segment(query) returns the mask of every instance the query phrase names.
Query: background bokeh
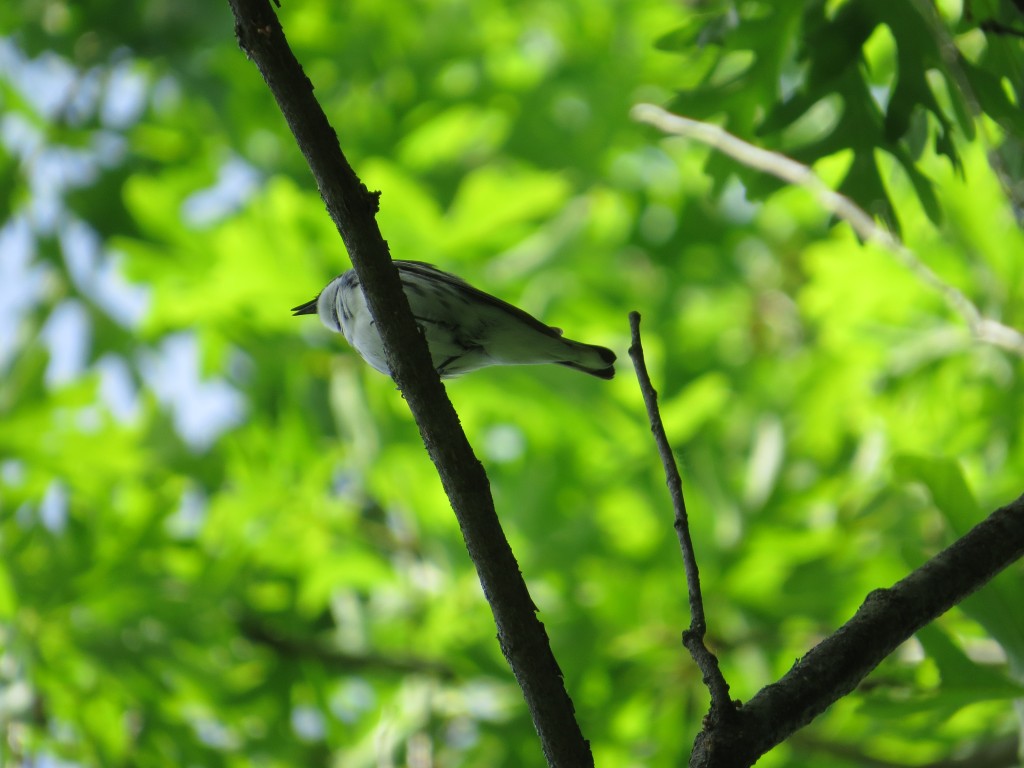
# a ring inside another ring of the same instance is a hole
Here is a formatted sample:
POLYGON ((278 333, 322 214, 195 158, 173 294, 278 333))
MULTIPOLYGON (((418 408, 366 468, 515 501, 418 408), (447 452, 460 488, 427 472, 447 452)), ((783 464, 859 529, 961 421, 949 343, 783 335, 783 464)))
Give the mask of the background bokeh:
MULTIPOLYGON (((482 370, 447 387, 492 482, 497 506, 600 767, 684 765, 708 699, 678 637, 690 619, 671 510, 628 357, 628 310, 641 311, 647 357, 685 480, 713 644, 736 698, 746 700, 852 614, 869 590, 891 584, 1024 486, 1021 355, 977 342, 938 294, 881 248, 861 244, 805 191, 786 187, 700 147, 629 121, 632 104, 653 100, 799 158, 898 231, 923 262, 995 320, 1024 328, 1021 117, 1023 18, 1011 3, 681 3, 662 0, 359 0, 283 2, 282 24, 358 174, 383 195, 379 223, 395 257, 430 261, 586 340, 619 352, 619 376, 606 383, 558 367, 482 370)), ((255 67, 238 51, 226 2, 28 0, 0 5, 0 765, 22 766, 530 766, 543 759, 454 520, 400 393, 313 319, 288 312, 349 264, 302 159, 255 67)), ((984 765, 1012 765, 1024 711, 1024 586, 1019 565, 906 645, 852 694, 758 765, 917 765, 986 754, 984 765)))

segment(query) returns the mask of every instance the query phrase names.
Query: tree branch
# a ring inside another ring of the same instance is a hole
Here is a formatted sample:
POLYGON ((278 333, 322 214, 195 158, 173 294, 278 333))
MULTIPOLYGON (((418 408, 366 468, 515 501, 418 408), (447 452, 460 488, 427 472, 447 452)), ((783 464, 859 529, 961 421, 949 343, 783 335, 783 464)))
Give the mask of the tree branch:
POLYGON ((851 620, 803 656, 779 682, 766 686, 737 711, 734 723, 710 724, 697 736, 690 763, 693 768, 745 768, 855 688, 883 659, 921 628, 967 597, 1024 554, 1024 495, 1010 504, 999 509, 950 546, 890 588, 872 591, 851 620))
POLYGON ((717 126, 673 114, 653 104, 637 104, 630 112, 634 119, 654 126, 665 132, 699 141, 726 154, 744 165, 775 176, 785 182, 808 189, 826 210, 846 221, 863 241, 878 243, 930 288, 939 294, 949 307, 963 318, 970 333, 979 340, 1024 356, 1024 333, 982 315, 981 311, 959 290, 945 282, 912 251, 894 235, 877 224, 874 219, 851 199, 829 188, 812 169, 776 152, 765 150, 742 140, 717 126))
POLYGON ((314 96, 312 86, 288 46, 278 20, 267 0, 228 0, 236 18, 236 33, 240 46, 256 64, 272 92, 311 169, 321 195, 349 253, 386 350, 389 367, 410 408, 451 503, 496 622, 499 642, 525 697, 549 766, 593 766, 588 742, 584 739, 547 637, 497 517, 485 472, 472 450, 430 360, 425 342, 415 322, 375 220, 379 194, 370 192, 358 178, 341 151, 335 133, 314 96))
POLYGON ((657 403, 657 395, 646 367, 640 334, 640 314, 634 311, 629 314, 632 340, 629 354, 633 362, 655 440, 663 465, 675 513, 674 527, 679 540, 687 580, 691 617, 690 627, 682 634, 682 642, 703 674, 703 681, 711 695, 710 718, 715 722, 730 721, 735 713, 735 707, 729 696, 729 687, 720 670, 717 657, 703 643, 707 628, 697 563, 688 525, 688 519, 680 474, 666 434, 657 403))
POLYGON ((316 638, 296 636, 281 628, 273 626, 254 613, 246 612, 238 621, 239 633, 251 642, 270 648, 282 659, 294 660, 298 659, 314 661, 327 669, 349 674, 358 671, 371 670, 404 674, 416 673, 432 675, 449 681, 457 676, 455 669, 446 663, 425 658, 392 656, 374 653, 353 653, 340 650, 316 638))

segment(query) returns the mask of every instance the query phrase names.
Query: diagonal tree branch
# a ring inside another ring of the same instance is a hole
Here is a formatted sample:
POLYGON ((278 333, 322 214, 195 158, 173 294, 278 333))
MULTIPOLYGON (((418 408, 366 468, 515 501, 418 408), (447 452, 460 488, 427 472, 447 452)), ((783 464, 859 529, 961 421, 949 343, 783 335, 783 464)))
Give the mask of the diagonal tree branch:
POLYGON ((547 637, 496 514, 485 471, 472 450, 430 360, 426 345, 415 323, 375 219, 379 195, 366 189, 341 152, 335 133, 314 96, 312 86, 286 42, 281 26, 268 0, 228 0, 236 19, 236 33, 240 46, 259 68, 308 162, 324 202, 343 239, 382 338, 395 381, 409 405, 451 503, 496 622, 500 646, 522 690, 549 766, 593 766, 589 743, 584 739, 547 637))
POLYGON ((890 588, 873 591, 849 621, 807 653, 776 683, 766 686, 738 710, 735 722, 708 726, 697 737, 690 763, 693 768, 745 768, 851 691, 881 661, 916 632, 971 594, 1024 555, 1024 495, 1010 504, 995 511, 956 542, 890 588))

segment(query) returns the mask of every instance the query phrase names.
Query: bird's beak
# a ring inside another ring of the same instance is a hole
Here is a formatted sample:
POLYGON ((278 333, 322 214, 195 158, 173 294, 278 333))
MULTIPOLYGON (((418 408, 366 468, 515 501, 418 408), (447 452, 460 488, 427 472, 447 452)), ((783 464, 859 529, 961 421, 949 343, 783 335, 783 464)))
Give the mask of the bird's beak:
POLYGON ((312 314, 317 314, 317 298, 315 298, 305 303, 292 308, 293 316, 312 314))

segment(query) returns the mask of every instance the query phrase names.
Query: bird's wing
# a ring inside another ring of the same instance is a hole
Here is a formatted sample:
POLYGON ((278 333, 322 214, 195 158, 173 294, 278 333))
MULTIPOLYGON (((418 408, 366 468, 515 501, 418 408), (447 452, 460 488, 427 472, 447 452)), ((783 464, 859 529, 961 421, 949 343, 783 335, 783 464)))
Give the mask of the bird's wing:
POLYGON ((560 330, 547 325, 525 311, 494 296, 474 287, 459 277, 443 271, 429 264, 423 262, 403 260, 393 260, 400 273, 405 272, 415 275, 427 280, 436 280, 442 282, 460 292, 466 294, 469 299, 487 304, 511 315, 539 332, 552 337, 562 337, 560 330))

